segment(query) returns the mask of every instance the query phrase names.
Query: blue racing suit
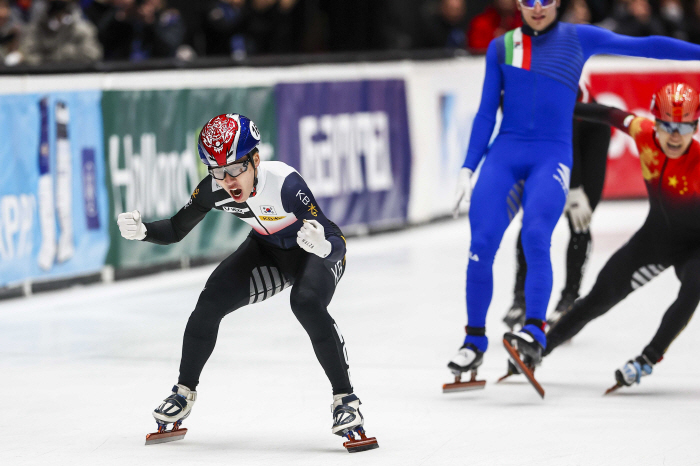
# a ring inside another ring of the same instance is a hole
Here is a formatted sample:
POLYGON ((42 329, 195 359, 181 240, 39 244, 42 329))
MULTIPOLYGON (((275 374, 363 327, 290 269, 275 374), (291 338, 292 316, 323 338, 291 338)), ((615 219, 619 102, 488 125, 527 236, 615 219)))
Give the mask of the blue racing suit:
POLYGON ((552 286, 552 271, 550 257, 551 234, 562 212, 568 194, 572 157, 572 121, 582 67, 588 58, 597 54, 625 55, 661 59, 700 60, 700 46, 665 37, 633 38, 616 34, 601 28, 555 21, 550 27, 538 32, 525 25, 493 40, 489 46, 486 57, 486 72, 480 106, 474 121, 464 167, 474 171, 484 156, 484 162, 472 195, 469 215, 472 235, 467 273, 466 292, 468 321, 466 343, 472 343, 482 351, 486 350, 485 322, 493 291, 493 261, 505 230, 522 205, 523 208, 522 243, 528 267, 525 288, 526 310, 526 329, 545 347, 543 327, 552 286), (502 98, 503 117, 499 132, 489 149, 488 145, 502 98))

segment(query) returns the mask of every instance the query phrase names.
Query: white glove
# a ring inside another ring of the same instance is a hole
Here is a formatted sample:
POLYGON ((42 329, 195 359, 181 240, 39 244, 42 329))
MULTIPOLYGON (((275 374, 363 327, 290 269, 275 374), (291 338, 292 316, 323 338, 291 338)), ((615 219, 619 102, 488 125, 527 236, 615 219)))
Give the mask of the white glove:
POLYGON ((143 240, 146 236, 146 226, 142 223, 140 214, 138 210, 133 211, 119 214, 117 221, 121 234, 125 239, 132 240, 143 240))
POLYGON ((572 222, 573 228, 576 233, 582 233, 588 231, 589 225, 591 221, 592 211, 588 198, 582 187, 570 189, 566 202, 565 211, 567 211, 572 222))
POLYGON ((469 168, 462 168, 460 171, 454 198, 453 217, 458 218, 460 211, 460 206, 463 204, 469 204, 472 190, 471 178, 473 173, 469 168))
POLYGON ((297 235, 297 242, 301 248, 322 258, 326 258, 332 251, 332 244, 325 238, 323 226, 316 220, 307 220, 303 219, 303 224, 297 235))

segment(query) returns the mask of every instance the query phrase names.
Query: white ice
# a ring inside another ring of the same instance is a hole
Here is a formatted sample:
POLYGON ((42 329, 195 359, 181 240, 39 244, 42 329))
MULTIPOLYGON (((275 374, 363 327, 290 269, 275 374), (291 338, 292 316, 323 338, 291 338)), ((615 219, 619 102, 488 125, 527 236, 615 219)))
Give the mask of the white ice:
MULTIPOLYGON (((480 374, 487 380, 486 390, 443 395, 440 386, 452 378, 445 365, 461 344, 465 321, 464 284, 469 235, 468 220, 460 219, 378 236, 348 240, 348 266, 330 308, 347 341, 356 393, 362 398, 367 431, 379 440, 379 450, 348 455, 340 438, 330 434, 330 386, 316 360, 307 337, 289 309, 288 294, 230 314, 221 325, 217 346, 202 375, 197 404, 184 426, 190 430, 183 441, 145 447, 145 434, 156 428, 151 413, 177 379, 183 329, 212 266, 101 285, 73 288, 0 303, 0 465, 9 465, 315 465, 700 465, 700 371, 697 363, 700 326, 693 321, 672 345, 663 362, 639 385, 602 397, 603 391, 614 383, 613 370, 640 352, 653 335, 667 306, 673 301, 679 285, 671 269, 586 328, 573 341, 547 358, 536 374, 547 392, 543 401, 522 377, 497 385, 493 383, 506 370, 506 354, 500 342, 504 327, 500 321, 512 298, 516 228, 509 228, 495 263, 496 286, 488 320, 490 348, 480 374)), ((647 208, 645 202, 602 203, 593 220, 594 245, 582 290, 588 291, 606 260, 642 224, 647 208)), ((554 303, 562 286, 568 230, 561 221, 553 237, 554 303)))

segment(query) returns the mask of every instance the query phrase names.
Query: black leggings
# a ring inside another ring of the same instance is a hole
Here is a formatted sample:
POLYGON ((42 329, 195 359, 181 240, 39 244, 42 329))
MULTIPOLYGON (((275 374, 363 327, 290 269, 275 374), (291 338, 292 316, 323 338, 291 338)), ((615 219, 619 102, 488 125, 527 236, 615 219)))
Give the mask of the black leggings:
POLYGON ((193 390, 198 385, 201 371, 214 349, 220 322, 228 314, 245 305, 260 302, 275 295, 288 286, 292 286, 290 299, 292 311, 310 337, 316 356, 331 383, 334 394, 352 392, 344 340, 336 324, 326 309, 344 272, 345 260, 332 264, 299 248, 284 250, 271 246, 251 235, 244 242, 236 251, 219 265, 208 279, 195 308, 189 319, 184 336, 179 382, 193 390))
MULTIPOLYGON (((601 198, 606 173, 607 153, 610 140, 610 126, 576 120, 573 127, 573 133, 574 165, 572 169, 572 184, 581 185, 588 199, 593 212, 601 198)), ((567 214, 570 232, 570 239, 567 251, 566 270, 566 283, 561 295, 578 297, 584 270, 591 244, 591 236, 590 231, 575 233, 572 222, 567 214)), ((527 268, 520 235, 519 234, 517 246, 517 263, 515 289, 516 296, 524 297, 524 291, 527 268)))
POLYGON ((577 301, 571 311, 563 316, 547 335, 546 355, 560 344, 576 335, 587 323, 605 313, 622 300, 630 293, 648 282, 666 268, 673 265, 677 276, 682 283, 676 300, 667 310, 655 335, 643 352, 651 361, 658 362, 663 356, 670 344, 688 323, 700 301, 700 244, 695 243, 683 246, 681 242, 660 239, 658 234, 654 234, 653 228, 645 224, 629 241, 610 258, 598 276, 595 285, 587 296, 577 301))

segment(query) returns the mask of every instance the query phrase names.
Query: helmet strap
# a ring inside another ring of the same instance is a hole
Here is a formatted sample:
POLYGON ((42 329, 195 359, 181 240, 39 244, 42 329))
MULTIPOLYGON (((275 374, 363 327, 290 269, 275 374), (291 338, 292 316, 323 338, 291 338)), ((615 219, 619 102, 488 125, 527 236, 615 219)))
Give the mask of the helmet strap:
POLYGON ((253 156, 249 153, 248 156, 249 161, 253 167, 254 171, 254 178, 253 189, 250 195, 250 197, 254 197, 257 193, 257 185, 258 181, 257 174, 257 168, 255 165, 253 156))

